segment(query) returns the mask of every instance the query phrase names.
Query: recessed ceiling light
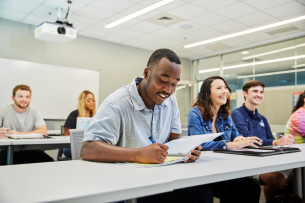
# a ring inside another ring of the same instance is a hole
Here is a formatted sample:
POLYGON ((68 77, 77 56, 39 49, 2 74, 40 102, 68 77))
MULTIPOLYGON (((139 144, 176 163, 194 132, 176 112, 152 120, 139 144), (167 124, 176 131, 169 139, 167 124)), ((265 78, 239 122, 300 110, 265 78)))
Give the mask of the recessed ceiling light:
POLYGON ((184 25, 181 25, 180 28, 183 29, 190 29, 194 27, 191 25, 186 25, 188 24, 184 25))
POLYGON ((243 55, 248 54, 249 54, 249 51, 242 51, 241 54, 245 54, 243 55))
POLYGON ((195 43, 183 46, 186 48, 189 48, 197 46, 204 44, 207 44, 213 42, 218 41, 235 37, 259 31, 275 27, 282 25, 288 24, 294 22, 300 21, 305 19, 305 15, 299 17, 290 19, 288 20, 282 21, 275 23, 259 27, 243 31, 227 35, 211 39, 195 43))
POLYGON ((159 2, 147 7, 136 12, 120 19, 109 24, 104 27, 106 28, 111 28, 127 21, 137 17, 148 12, 158 8, 167 4, 174 1, 175 0, 163 0, 159 2))

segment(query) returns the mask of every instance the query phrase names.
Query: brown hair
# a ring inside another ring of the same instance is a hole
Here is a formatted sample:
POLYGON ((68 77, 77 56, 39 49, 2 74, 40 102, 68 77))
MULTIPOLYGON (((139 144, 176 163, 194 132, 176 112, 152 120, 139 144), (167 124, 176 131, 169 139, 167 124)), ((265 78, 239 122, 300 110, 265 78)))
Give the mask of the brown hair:
MULTIPOLYGON (((77 108, 79 113, 78 117, 85 117, 86 108, 85 105, 85 100, 88 94, 92 94, 94 98, 95 98, 94 94, 91 92, 87 90, 83 91, 79 96, 78 101, 78 108, 77 108)), ((94 105, 94 109, 92 111, 91 109, 92 117, 95 115, 96 111, 96 105, 94 105)))
POLYGON ((22 90, 29 91, 31 94, 31 90, 29 86, 22 84, 21 85, 17 85, 13 90, 13 95, 15 98, 16 93, 18 90, 22 90))
MULTIPOLYGON (((213 103, 212 103, 210 95, 211 95, 211 84, 214 80, 219 79, 223 80, 226 85, 228 88, 230 93, 232 92, 231 88, 228 86, 226 82, 222 77, 218 76, 213 76, 204 80, 204 81, 201 87, 200 91, 194 104, 193 107, 197 107, 200 109, 202 116, 205 120, 209 120, 212 119, 212 109, 213 103)), ((230 114, 230 103, 231 105, 230 97, 228 97, 227 100, 226 104, 222 105, 219 110, 220 111, 221 111, 225 118, 225 120, 227 120, 230 114)))
POLYGON ((298 100, 296 103, 296 104, 293 109, 292 112, 293 113, 299 109, 299 108, 304 106, 305 91, 299 95, 298 100))
MULTIPOLYGON (((264 89, 265 88, 265 84, 259 81, 255 80, 251 80, 247 82, 243 85, 242 90, 248 93, 248 90, 252 87, 260 86, 264 89)), ((245 101, 245 96, 244 99, 245 101)))

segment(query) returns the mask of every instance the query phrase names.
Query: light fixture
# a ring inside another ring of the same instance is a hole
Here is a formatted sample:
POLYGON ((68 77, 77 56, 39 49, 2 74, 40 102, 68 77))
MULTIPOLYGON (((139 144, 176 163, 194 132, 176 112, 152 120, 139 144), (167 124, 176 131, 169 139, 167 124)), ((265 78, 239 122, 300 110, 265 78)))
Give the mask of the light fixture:
POLYGON ((219 68, 214 68, 212 69, 200 70, 199 73, 211 72, 215 71, 219 71, 221 69, 219 68))
POLYGON ((268 55, 280 52, 289 50, 305 46, 305 42, 304 44, 300 44, 295 46, 287 47, 285 48, 272 51, 259 54, 245 57, 241 58, 244 60, 255 58, 262 56, 268 55))
POLYGON ((176 91, 181 89, 186 88, 186 85, 182 85, 184 86, 180 86, 176 88, 176 91))
POLYGON ((303 72, 305 71, 305 69, 299 69, 301 70, 297 70, 283 71, 274 72, 259 74, 251 75, 237 76, 237 79, 239 79, 253 77, 265 76, 272 75, 284 74, 288 73, 303 72))
POLYGON ((304 16, 296 17, 298 18, 293 18, 288 20, 282 21, 275 23, 259 27, 243 31, 227 35, 211 39, 195 43, 183 46, 186 48, 189 48, 209 43, 226 39, 251 33, 267 29, 282 25, 284 25, 290 23, 296 22, 305 19, 305 14, 304 16))
POLYGON ((243 55, 249 54, 249 51, 242 51, 241 54, 245 54, 243 55))
POLYGON ((120 19, 109 24, 104 27, 106 28, 111 28, 127 21, 137 17, 148 12, 158 8, 167 4, 174 1, 175 0, 163 0, 159 2, 145 8, 138 11, 127 16, 120 19))
POLYGON ((298 65, 292 66, 292 68, 305 67, 305 64, 300 64, 298 65))
POLYGON ((245 67, 256 65, 258 65, 270 63, 282 61, 293 60, 293 59, 304 58, 305 56, 305 55, 302 55, 298 56, 284 58, 281 58, 277 59, 269 60, 258 62, 243 64, 239 65, 235 65, 231 66, 223 67, 223 70, 228 69, 232 69, 236 68, 245 67))
POLYGON ((187 85, 190 87, 193 85, 191 84, 187 85))

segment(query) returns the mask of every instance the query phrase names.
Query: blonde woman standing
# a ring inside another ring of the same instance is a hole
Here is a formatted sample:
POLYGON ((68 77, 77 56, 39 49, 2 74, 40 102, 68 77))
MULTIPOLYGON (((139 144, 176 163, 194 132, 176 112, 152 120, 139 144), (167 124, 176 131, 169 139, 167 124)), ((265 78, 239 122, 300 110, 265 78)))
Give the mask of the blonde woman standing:
MULTIPOLYGON (((93 93, 87 90, 84 90, 79 96, 78 101, 78 105, 77 110, 72 111, 66 120, 64 127, 64 134, 65 136, 69 136, 70 135, 69 132, 70 129, 76 129, 76 125, 77 117, 92 117, 95 115, 96 111, 95 98, 93 93)), ((63 150, 64 154, 66 157, 71 158, 71 149, 69 148, 64 148, 63 150)))

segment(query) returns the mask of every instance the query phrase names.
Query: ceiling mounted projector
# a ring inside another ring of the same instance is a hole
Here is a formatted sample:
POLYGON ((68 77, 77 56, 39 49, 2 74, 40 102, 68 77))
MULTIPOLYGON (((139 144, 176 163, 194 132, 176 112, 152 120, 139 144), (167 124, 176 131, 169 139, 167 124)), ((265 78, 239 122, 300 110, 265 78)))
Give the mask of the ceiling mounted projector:
POLYGON ((71 1, 68 1, 69 6, 68 9, 66 16, 64 19, 60 19, 61 15, 61 8, 57 8, 57 20, 55 23, 51 22, 44 22, 35 28, 35 38, 41 40, 45 41, 54 42, 64 43, 76 39, 77 34, 77 30, 73 27, 73 24, 69 23, 67 19, 69 12, 71 1))

